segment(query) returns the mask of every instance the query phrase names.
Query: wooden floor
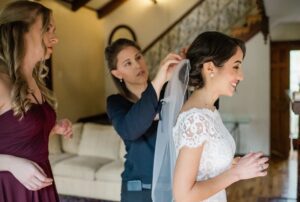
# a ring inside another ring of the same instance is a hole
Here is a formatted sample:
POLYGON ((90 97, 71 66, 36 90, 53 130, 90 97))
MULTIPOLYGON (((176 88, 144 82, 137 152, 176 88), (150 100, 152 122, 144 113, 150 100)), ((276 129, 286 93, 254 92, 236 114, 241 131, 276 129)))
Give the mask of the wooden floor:
MULTIPOLYGON (((293 152, 291 155, 289 160, 283 161, 272 159, 270 161, 270 166, 268 170, 268 176, 262 178, 258 178, 250 180, 241 181, 234 184, 227 189, 227 194, 228 202, 296 202, 297 188, 297 153, 293 152)), ((60 201, 63 202, 107 202, 109 201, 94 200, 72 197, 60 196, 60 201)))
POLYGON ((276 202, 274 201, 287 202, 292 202, 296 201, 297 195, 297 152, 292 152, 289 159, 290 160, 282 161, 275 159, 270 159, 270 166, 268 170, 268 176, 262 178, 258 178, 250 180, 241 181, 234 184, 227 189, 228 202, 262 202, 269 201, 276 202))

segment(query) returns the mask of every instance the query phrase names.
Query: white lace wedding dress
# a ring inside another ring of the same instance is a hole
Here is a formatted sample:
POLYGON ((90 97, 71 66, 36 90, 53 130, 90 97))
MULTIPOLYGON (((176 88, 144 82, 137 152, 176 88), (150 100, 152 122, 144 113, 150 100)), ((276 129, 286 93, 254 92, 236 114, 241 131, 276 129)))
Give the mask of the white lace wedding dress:
MULTIPOLYGON (((214 177, 222 173, 230 167, 235 153, 235 143, 231 135, 225 127, 217 110, 212 111, 208 109, 203 109, 193 108, 180 114, 179 114, 176 125, 173 129, 173 135, 176 151, 176 156, 178 156, 179 151, 183 146, 192 147, 197 147, 206 142, 202 153, 196 181, 203 181, 214 177)), ((206 202, 227 202, 225 189, 203 201, 206 202)))

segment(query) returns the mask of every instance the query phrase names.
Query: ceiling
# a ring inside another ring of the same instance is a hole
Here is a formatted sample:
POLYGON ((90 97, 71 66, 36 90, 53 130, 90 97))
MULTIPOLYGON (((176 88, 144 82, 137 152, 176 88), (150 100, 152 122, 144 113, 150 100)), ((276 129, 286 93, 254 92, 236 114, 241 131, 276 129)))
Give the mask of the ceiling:
POLYGON ((79 4, 81 4, 85 7, 95 10, 97 10, 103 7, 112 0, 92 0, 86 1, 70 0, 63 0, 63 1, 71 3, 71 4, 77 2, 83 2, 79 4))
MULTIPOLYGON (((300 23, 300 0, 263 0, 265 5, 266 13, 270 20, 270 27, 274 27, 279 24, 288 23, 300 23)), ((76 11, 82 7, 88 8, 97 12, 98 18, 104 17, 113 11, 128 0, 57 0, 60 1, 65 2, 71 5, 71 10, 76 11)))
POLYGON ((60 1, 70 4, 73 11, 77 11, 78 10, 82 7, 85 7, 95 11, 96 13, 97 11, 98 18, 101 18, 105 16, 110 13, 121 5, 128 0, 57 0, 60 1))
POLYGON ((270 27, 274 27, 280 24, 295 23, 300 23, 300 1, 298 0, 264 0, 265 7, 266 9, 266 13, 270 20, 270 27))
POLYGON ((105 6, 103 5, 105 5, 111 1, 112 0, 90 0, 85 6, 91 9, 96 10, 97 10, 101 8, 105 6))

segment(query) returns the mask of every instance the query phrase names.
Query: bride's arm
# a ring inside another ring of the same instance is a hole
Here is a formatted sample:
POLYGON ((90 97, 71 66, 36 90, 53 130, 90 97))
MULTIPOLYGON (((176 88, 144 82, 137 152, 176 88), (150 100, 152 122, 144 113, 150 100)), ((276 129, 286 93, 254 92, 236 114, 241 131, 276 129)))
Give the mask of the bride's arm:
POLYGON ((215 194, 235 182, 243 179, 247 179, 256 177, 260 176, 264 176, 268 173, 262 169, 259 165, 263 165, 264 170, 268 167, 267 158, 262 158, 262 153, 250 153, 240 159, 237 165, 215 177, 204 181, 196 181, 199 166, 203 150, 205 143, 195 148, 184 147, 180 150, 176 164, 174 175, 173 193, 176 202, 191 202, 204 200, 215 194))

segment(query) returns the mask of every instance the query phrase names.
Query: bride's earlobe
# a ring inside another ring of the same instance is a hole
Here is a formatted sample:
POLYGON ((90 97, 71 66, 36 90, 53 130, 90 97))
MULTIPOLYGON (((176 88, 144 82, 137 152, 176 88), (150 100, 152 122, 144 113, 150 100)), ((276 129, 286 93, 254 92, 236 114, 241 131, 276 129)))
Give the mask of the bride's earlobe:
POLYGON ((203 64, 203 68, 204 74, 209 76, 211 78, 215 77, 214 76, 214 67, 215 67, 213 63, 214 62, 208 61, 210 62, 207 62, 203 64))

